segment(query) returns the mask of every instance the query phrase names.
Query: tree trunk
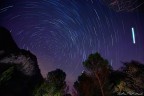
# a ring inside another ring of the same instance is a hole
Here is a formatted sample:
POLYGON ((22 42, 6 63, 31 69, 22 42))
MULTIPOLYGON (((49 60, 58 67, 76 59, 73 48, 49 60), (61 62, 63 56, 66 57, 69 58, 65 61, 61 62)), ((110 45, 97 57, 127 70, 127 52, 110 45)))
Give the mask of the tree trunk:
POLYGON ((95 73, 97 79, 99 84, 102 96, 104 96, 104 93, 101 82, 99 78, 98 74, 95 73))

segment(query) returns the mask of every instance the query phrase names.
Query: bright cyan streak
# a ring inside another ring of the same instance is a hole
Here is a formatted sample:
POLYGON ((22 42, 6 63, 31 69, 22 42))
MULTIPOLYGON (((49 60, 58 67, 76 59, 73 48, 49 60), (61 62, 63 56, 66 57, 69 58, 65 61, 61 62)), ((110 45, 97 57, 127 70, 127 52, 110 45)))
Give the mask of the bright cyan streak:
POLYGON ((134 45, 136 42, 135 41, 135 37, 134 28, 132 28, 132 35, 134 45))

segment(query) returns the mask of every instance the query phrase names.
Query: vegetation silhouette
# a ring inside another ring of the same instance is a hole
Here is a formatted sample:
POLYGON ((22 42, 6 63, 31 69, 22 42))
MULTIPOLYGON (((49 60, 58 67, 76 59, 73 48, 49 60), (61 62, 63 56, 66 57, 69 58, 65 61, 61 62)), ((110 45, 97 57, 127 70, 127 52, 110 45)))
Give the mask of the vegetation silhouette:
POLYGON ((86 69, 86 71, 79 76, 77 81, 74 84, 74 88, 76 89, 77 93, 78 94, 73 96, 117 96, 121 95, 134 96, 132 95, 139 96, 137 95, 143 96, 144 94, 144 82, 143 84, 144 78, 144 64, 140 63, 136 61, 126 62, 124 62, 122 67, 118 70, 113 70, 109 64, 108 64, 107 60, 103 59, 99 53, 94 53, 96 54, 90 54, 88 58, 83 64, 86 69))
POLYGON ((53 71, 52 71, 47 74, 47 78, 46 78, 44 83, 39 87, 35 90, 35 96, 42 96, 40 95, 45 96, 67 96, 71 95, 69 93, 68 95, 66 82, 65 80, 66 76, 65 71, 64 73, 61 69, 57 69, 53 71))
MULTIPOLYGON (((106 59, 102 58, 100 54, 98 53, 94 53, 96 54, 90 54, 88 58, 88 59, 83 62, 83 66, 85 67, 86 71, 86 73, 84 73, 88 76, 86 76, 82 78, 85 79, 85 82, 84 83, 88 82, 86 86, 85 87, 89 86, 87 85, 92 86, 89 88, 93 88, 90 90, 92 91, 91 94, 88 93, 88 92, 84 94, 80 95, 81 96, 111 96, 110 90, 111 88, 109 81, 110 81, 109 78, 112 68, 111 67, 106 59), (89 94, 89 95, 85 95, 88 94, 89 94), (89 76, 89 80, 88 78, 89 76), (89 81, 86 81, 87 80, 89 81)), ((80 82, 78 86, 82 85, 81 84, 80 82)), ((82 90, 85 92, 86 92, 86 90, 82 90)), ((84 74, 82 74, 81 76, 82 77, 84 74)))

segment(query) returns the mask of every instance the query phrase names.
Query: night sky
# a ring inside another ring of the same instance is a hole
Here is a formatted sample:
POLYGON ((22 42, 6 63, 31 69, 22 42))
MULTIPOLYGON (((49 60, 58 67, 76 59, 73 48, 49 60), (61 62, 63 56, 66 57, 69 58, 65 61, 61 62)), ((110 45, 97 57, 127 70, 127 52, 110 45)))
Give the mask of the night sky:
POLYGON ((144 9, 143 11, 144 2, 137 2, 138 0, 118 0, 120 1, 124 1, 119 3, 114 0, 0 0, 0 26, 6 27, 11 33, 18 46, 22 49, 30 50, 30 51, 37 56, 39 66, 44 77, 49 71, 56 70, 54 69, 58 68, 62 69, 67 75, 67 81, 72 82, 76 80, 78 75, 84 70, 82 63, 87 58, 89 54, 99 52, 103 57, 107 59, 114 69, 118 69, 122 66, 121 62, 135 60, 144 63, 144 9), (134 37, 133 39, 132 28, 134 29, 134 37), (125 1, 130 1, 128 2, 123 2, 125 1), (135 38, 135 44, 134 40, 135 38))

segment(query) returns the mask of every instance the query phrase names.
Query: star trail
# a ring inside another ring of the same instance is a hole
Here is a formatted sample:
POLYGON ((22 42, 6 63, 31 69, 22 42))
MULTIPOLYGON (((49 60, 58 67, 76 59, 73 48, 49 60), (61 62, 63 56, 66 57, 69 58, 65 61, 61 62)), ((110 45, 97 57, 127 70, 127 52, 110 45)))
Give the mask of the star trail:
POLYGON ((102 0, 0 0, 0 26, 3 26, 9 29, 14 39, 20 48, 25 49, 30 51, 37 56, 39 66, 44 77, 49 71, 55 70, 53 69, 59 68, 65 71, 67 75, 67 81, 72 82, 76 79, 79 74, 84 70, 82 63, 87 58, 89 54, 93 53, 98 52, 105 58, 106 58, 114 69, 118 69, 122 64, 121 62, 133 60, 138 60, 136 61, 144 62, 144 17, 144 12, 140 9, 143 5, 143 1, 137 6, 133 3, 137 7, 129 7, 133 8, 131 12, 123 11, 118 11, 113 8, 107 4, 102 0), (132 29, 132 25, 136 31, 135 36, 132 41, 132 29), (134 40, 136 39, 137 43, 136 44, 134 40))

